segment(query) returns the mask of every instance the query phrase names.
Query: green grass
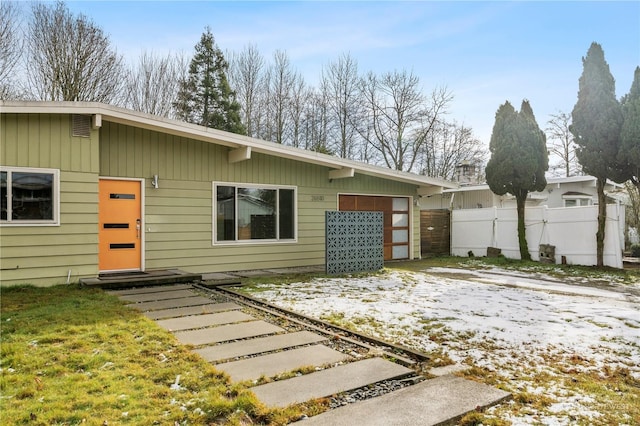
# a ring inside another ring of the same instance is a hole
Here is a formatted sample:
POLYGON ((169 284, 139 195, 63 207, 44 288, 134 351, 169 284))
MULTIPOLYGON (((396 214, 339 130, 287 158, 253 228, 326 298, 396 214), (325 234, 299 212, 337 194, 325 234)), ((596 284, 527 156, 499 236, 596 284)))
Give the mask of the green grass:
POLYGON ((284 424, 306 412, 310 414, 324 409, 315 405, 295 407, 284 410, 269 411, 243 386, 230 384, 226 375, 215 370, 213 366, 176 341, 174 336, 134 310, 127 308, 116 298, 100 290, 68 286, 58 286, 49 288, 15 287, 1 288, 0 343, 0 409, 3 424, 20 425, 130 424, 134 425, 171 424, 284 424), (171 389, 179 374, 179 389, 171 389))

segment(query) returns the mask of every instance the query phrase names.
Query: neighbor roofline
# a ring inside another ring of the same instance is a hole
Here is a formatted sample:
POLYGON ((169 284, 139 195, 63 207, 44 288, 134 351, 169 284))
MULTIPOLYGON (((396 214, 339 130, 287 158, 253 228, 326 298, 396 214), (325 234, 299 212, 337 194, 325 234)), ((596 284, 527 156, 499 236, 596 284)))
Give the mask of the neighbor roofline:
POLYGON ((166 118, 97 102, 79 102, 29 101, 0 101, 0 113, 30 114, 34 113, 47 114, 63 114, 100 115, 102 120, 165 133, 187 138, 234 148, 249 147, 252 152, 276 156, 322 166, 335 170, 353 169, 355 173, 389 179, 418 186, 435 186, 445 188, 458 188, 456 183, 442 179, 418 175, 411 173, 398 171, 351 160, 343 159, 325 154, 279 144, 215 129, 166 118))

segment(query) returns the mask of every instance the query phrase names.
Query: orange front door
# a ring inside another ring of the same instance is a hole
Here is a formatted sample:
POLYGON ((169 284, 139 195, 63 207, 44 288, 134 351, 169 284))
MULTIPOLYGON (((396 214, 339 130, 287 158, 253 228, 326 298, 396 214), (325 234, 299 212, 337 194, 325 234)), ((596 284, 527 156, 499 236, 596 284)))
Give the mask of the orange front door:
POLYGON ((141 250, 142 234, 141 211, 141 181, 136 181, 100 179, 99 184, 99 271, 141 270, 141 250))

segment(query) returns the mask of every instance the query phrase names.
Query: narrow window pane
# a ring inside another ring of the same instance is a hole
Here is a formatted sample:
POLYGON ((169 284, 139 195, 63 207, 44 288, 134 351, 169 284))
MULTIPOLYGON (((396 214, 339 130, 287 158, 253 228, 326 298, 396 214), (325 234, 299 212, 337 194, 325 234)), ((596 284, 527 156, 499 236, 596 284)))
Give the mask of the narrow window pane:
POLYGON ((45 173, 12 172, 12 220, 53 220, 53 175, 45 173))
POLYGON ((405 227, 409 226, 409 223, 408 214, 400 213, 396 214, 392 214, 392 226, 397 227, 405 227))
POLYGON ((218 186, 216 192, 216 241, 231 241, 235 240, 235 187, 223 186, 218 186))
POLYGON ((393 210, 396 211, 408 211, 409 209, 408 198, 393 198, 393 210))
POLYGON ((405 259, 409 257, 408 246, 404 245, 400 246, 393 246, 392 251, 392 259, 405 259))
POLYGON ((279 239, 295 239, 294 230, 294 217, 295 219, 294 210, 294 190, 290 189, 279 189, 279 239))
POLYGON ((7 215, 8 204, 7 199, 8 195, 7 186, 7 172, 0 172, 0 205, 1 207, 0 220, 6 221, 8 216, 7 215))
POLYGON ((408 242, 408 230, 404 229, 400 229, 402 230, 393 230, 392 233, 392 242, 395 243, 399 243, 408 242))
POLYGON ((277 191, 273 189, 247 188, 238 188, 238 205, 237 226, 238 240, 269 239, 276 239, 276 199, 277 191))

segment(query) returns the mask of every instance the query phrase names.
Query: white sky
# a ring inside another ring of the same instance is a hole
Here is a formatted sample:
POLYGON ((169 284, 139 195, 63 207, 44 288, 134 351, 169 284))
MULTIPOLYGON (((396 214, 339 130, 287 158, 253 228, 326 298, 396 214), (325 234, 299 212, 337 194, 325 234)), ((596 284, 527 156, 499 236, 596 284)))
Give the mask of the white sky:
POLYGON ((455 97, 449 117, 472 127, 477 137, 488 144, 496 111, 507 99, 518 109, 523 98, 529 99, 541 128, 545 127, 550 114, 561 111, 570 113, 576 101, 578 82, 582 69, 581 59, 593 41, 601 43, 615 80, 618 97, 629 91, 635 67, 640 65, 640 1, 615 2, 511 2, 363 1, 349 2, 327 1, 254 2, 240 1, 67 1, 70 10, 89 16, 106 32, 119 52, 133 63, 144 49, 160 53, 183 51, 190 55, 206 26, 210 26, 218 44, 223 51, 238 51, 248 44, 255 44, 267 59, 277 50, 286 51, 294 67, 305 76, 306 82, 315 85, 323 66, 348 52, 356 59, 362 73, 372 70, 377 73, 406 69, 418 75, 426 93, 443 84, 452 91, 455 97))

